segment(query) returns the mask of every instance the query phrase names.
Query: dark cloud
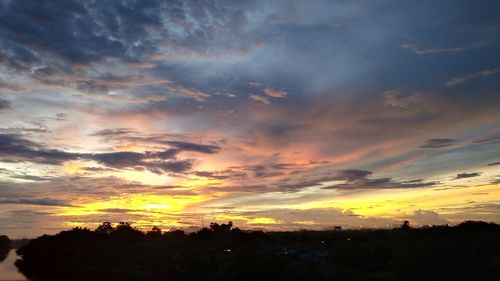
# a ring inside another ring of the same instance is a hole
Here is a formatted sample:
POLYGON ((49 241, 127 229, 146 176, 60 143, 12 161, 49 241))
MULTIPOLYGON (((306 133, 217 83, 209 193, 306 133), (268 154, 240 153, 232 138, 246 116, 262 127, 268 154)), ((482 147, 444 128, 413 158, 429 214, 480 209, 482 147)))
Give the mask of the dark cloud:
POLYGON ((475 144, 484 144, 489 143, 500 142, 500 134, 496 134, 486 138, 484 138, 474 141, 475 144))
MULTIPOLYGON (((435 186, 440 183, 436 181, 425 181, 424 179, 406 180, 395 180, 389 177, 372 179, 368 177, 374 174, 370 171, 350 169, 337 171, 332 176, 327 176, 315 173, 310 170, 306 171, 299 170, 299 173, 289 173, 288 176, 267 184, 263 183, 236 185, 227 188, 233 191, 261 193, 259 192, 296 192, 302 189, 314 186, 318 186, 323 189, 352 190, 377 189, 421 188, 435 186), (343 183, 330 183, 334 181, 343 181, 343 183)), ((213 175, 204 171, 203 176, 216 178, 217 174, 213 175)), ((275 175, 270 176, 256 177, 252 174, 250 178, 266 179, 275 175)))
POLYGON ((360 179, 364 179, 368 176, 372 175, 372 171, 360 170, 342 170, 337 172, 337 175, 332 178, 332 180, 344 180, 350 182, 352 182, 360 179))
MULTIPOLYGON (((72 0, 63 3, 43 2, 29 0, 24 2, 14 1, 3 2, 0 12, 0 63, 15 72, 22 72, 48 86, 54 85, 72 88, 83 92, 98 93, 105 93, 113 89, 125 89, 136 86, 134 82, 147 80, 146 77, 114 74, 110 71, 90 69, 96 66, 123 64, 137 68, 155 66, 173 60, 183 60, 187 58, 209 58, 226 54, 225 49, 240 55, 255 46, 251 39, 242 39, 238 30, 250 20, 245 10, 256 5, 226 1, 208 1, 201 3, 194 3, 182 1, 141 1, 105 2, 89 0, 78 1, 72 0)), ((201 90, 174 83, 169 83, 163 87, 156 87, 154 91, 187 97, 202 101, 211 95, 201 90)), ((118 98, 118 95, 109 95, 108 98, 118 98)), ((153 100, 158 101, 158 95, 153 100)))
POLYGON ((103 165, 118 169, 122 169, 131 168, 137 170, 142 170, 146 169, 158 174, 171 172, 176 173, 182 173, 191 170, 193 164, 193 160, 184 160, 168 159, 162 156, 165 152, 147 152, 143 153, 133 152, 113 152, 109 153, 92 154, 83 158, 94 160, 103 165))
POLYGON ((456 175, 457 176, 453 178, 453 180, 462 179, 468 178, 477 177, 481 175, 482 174, 478 172, 475 172, 471 173, 460 173, 456 175))
POLYGON ((34 133, 43 134, 49 133, 52 132, 48 129, 44 127, 33 128, 19 127, 10 127, 8 128, 0 128, 0 133, 13 135, 28 134, 34 133))
POLYGON ((112 167, 117 168, 124 168, 137 165, 137 163, 140 163, 147 158, 143 153, 131 152, 113 152, 111 153, 107 153, 95 154, 89 157, 101 164, 112 167))
POLYGON ((100 167, 82 167, 81 169, 86 171, 90 173, 96 173, 105 172, 114 171, 116 170, 112 168, 100 167))
POLYGON ((80 158, 80 154, 64 152, 64 151, 53 149, 47 149, 40 145, 31 141, 25 139, 18 135, 8 134, 0 134, 0 161, 5 162, 29 162, 42 164, 59 165, 66 161, 73 160, 80 158))
POLYGON ((181 173, 184 172, 191 170, 193 163, 191 160, 176 160, 172 161, 158 162, 156 163, 147 165, 148 169, 156 173, 167 172, 181 173))
POLYGON ((149 143, 165 145, 172 147, 162 152, 153 153, 155 156, 163 159, 174 158, 175 156, 183 151, 188 151, 209 154, 216 154, 221 150, 221 146, 196 143, 176 140, 168 140, 175 136, 168 135, 162 136, 156 136, 146 137, 131 129, 125 128, 118 128, 116 129, 109 129, 101 130, 89 135, 92 136, 96 136, 104 138, 111 141, 127 141, 141 143, 149 143))
POLYGON ((424 145, 420 146, 422 148, 435 148, 448 147, 454 144, 456 141, 452 139, 448 139, 443 138, 443 139, 428 139, 424 145))
POLYGON ((0 100, 0 111, 4 110, 11 109, 11 102, 7 100, 1 99, 0 100))
MULTIPOLYGON (((132 152, 90 153, 73 153, 52 149, 48 149, 41 145, 25 139, 18 135, 0 134, 0 161, 5 162, 27 162, 52 165, 60 165, 67 161, 80 159, 85 160, 93 160, 105 166, 113 168, 122 169, 130 168, 138 170, 142 170, 147 169, 156 173, 166 173, 171 172, 176 173, 180 173, 188 171, 193 167, 193 160, 181 160, 165 157, 169 154, 168 150, 161 152, 143 152, 145 153, 132 152)), ((179 146, 179 151, 185 150, 206 153, 216 153, 220 147, 208 145, 200 145, 192 143, 180 142, 173 142, 173 145, 179 146)), ((173 157, 176 153, 169 155, 173 157)))
POLYGON ((74 206, 64 200, 51 198, 0 198, 0 204, 19 204, 30 205, 51 206, 74 206))
POLYGON ((215 179, 223 180, 224 179, 230 179, 232 180, 241 179, 247 176, 247 174, 245 173, 229 169, 227 170, 215 172, 209 171, 198 171, 194 172, 194 175, 201 177, 215 179))
POLYGON ((128 135, 135 132, 135 131, 128 128, 117 128, 115 129, 104 129, 88 135, 91 136, 110 137, 118 136, 121 136, 128 135))
POLYGON ((39 176, 35 175, 11 175, 10 178, 20 179, 24 180, 33 181, 48 181, 52 179, 52 177, 39 176))
POLYGON ((148 49, 149 40, 140 35, 148 34, 148 28, 160 25, 159 10, 159 2, 154 1, 140 2, 121 2, 111 3, 88 1, 67 1, 63 3, 32 1, 11 1, 2 3, 2 9, 0 9, 0 23, 3 47, 11 56, 3 57, 11 66, 18 67, 40 60, 39 53, 46 53, 74 64, 87 64, 108 57, 117 57, 134 60, 134 55, 148 49))
POLYGON ((263 164, 257 165, 235 166, 230 167, 226 170, 214 172, 201 172, 197 174, 200 176, 216 178, 229 178, 233 179, 252 178, 270 178, 279 176, 287 174, 293 174, 302 172, 308 169, 326 163, 319 161, 320 162, 313 161, 309 161, 309 163, 300 164, 294 163, 281 163, 263 164))
POLYGON ((492 162, 494 163, 490 163, 486 166, 493 166, 500 165, 500 162, 492 162))
POLYGON ((193 143, 180 141, 165 141, 164 143, 174 147, 182 151, 190 151, 209 154, 214 154, 219 152, 221 148, 218 146, 193 143))
POLYGON ((59 121, 67 121, 69 116, 68 114, 64 113, 57 113, 56 116, 56 120, 59 121))
POLYGON ((427 182, 422 179, 408 180, 409 181, 394 180, 388 177, 384 178, 369 179, 368 177, 372 175, 372 171, 360 170, 342 170, 337 172, 337 175, 330 178, 329 180, 341 180, 346 182, 344 183, 331 185, 323 188, 326 189, 374 189, 397 188, 416 188, 434 186, 440 183, 435 181, 427 182))

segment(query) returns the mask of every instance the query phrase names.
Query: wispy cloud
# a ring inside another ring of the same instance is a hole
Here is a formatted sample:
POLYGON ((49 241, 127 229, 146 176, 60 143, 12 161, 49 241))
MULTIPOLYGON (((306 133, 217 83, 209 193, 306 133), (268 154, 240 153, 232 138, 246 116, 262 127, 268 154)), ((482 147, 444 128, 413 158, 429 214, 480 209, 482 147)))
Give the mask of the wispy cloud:
POLYGON ((454 53, 463 51, 468 49, 470 48, 464 47, 459 47, 439 48, 426 48, 417 46, 414 42, 409 42, 402 45, 402 48, 411 50, 412 51, 416 54, 421 55, 429 54, 444 53, 454 53))
POLYGON ((451 86, 455 86, 469 81, 478 78, 483 77, 487 77, 495 74, 499 72, 500 72, 500 68, 493 68, 489 69, 486 69, 472 74, 464 75, 453 78, 446 82, 446 86, 451 87, 451 86))
POLYGON ((271 104, 271 103, 267 97, 260 95, 256 94, 252 94, 248 97, 251 99, 256 102, 261 103, 268 105, 271 104))
POLYGON ((179 95, 192 98, 200 102, 205 102, 207 98, 211 96, 210 94, 191 88, 187 88, 183 86, 177 85, 168 85, 166 90, 170 93, 179 95))
POLYGON ((15 204, 30 205, 51 206, 73 206, 73 205, 63 200, 51 198, 0 198, 0 204, 15 204))
POLYGON ((455 141, 457 140, 444 138, 440 138, 438 139, 430 139, 426 141, 427 142, 419 147, 424 148, 437 148, 448 147, 453 145, 457 142, 455 141))
POLYGON ((266 88, 265 90, 264 88, 264 93, 269 96, 275 98, 283 98, 287 96, 288 94, 287 92, 282 90, 270 88, 266 88))
POLYGON ((476 177, 480 176, 482 174, 479 172, 474 172, 470 173, 460 173, 456 175, 453 179, 454 180, 469 178, 476 177))
POLYGON ((413 104, 417 103, 419 101, 418 96, 417 94, 404 95, 399 92, 401 91, 395 90, 391 90, 383 93, 385 105, 390 106, 388 107, 403 108, 407 108, 413 104))

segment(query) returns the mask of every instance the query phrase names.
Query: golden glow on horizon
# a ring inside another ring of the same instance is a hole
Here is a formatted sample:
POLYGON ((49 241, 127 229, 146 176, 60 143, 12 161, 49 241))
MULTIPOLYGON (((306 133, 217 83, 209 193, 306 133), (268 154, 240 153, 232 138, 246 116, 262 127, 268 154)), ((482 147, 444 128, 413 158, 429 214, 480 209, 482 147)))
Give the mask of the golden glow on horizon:
MULTIPOLYGON (((474 186, 456 188, 452 187, 432 188, 360 190, 353 192, 332 191, 331 196, 318 200, 310 200, 293 204, 288 203, 280 204, 279 200, 273 203, 260 204, 258 199, 249 195, 247 199, 256 202, 256 206, 246 200, 238 201, 238 196, 234 202, 231 198, 224 199, 228 192, 215 191, 217 187, 228 184, 221 180, 209 179, 198 177, 185 178, 174 184, 177 188, 168 189, 168 191, 186 191, 197 190, 202 191, 204 195, 172 195, 150 194, 133 194, 126 196, 113 197, 108 200, 80 204, 76 203, 80 207, 62 207, 56 216, 66 217, 66 225, 71 227, 93 225, 97 225, 100 221, 85 223, 74 221, 70 217, 93 217, 97 219, 104 215, 119 217, 125 221, 129 220, 137 227, 146 230, 154 224, 165 229, 183 227, 190 224, 197 225, 203 216, 207 223, 214 221, 222 222, 231 220, 247 226, 274 226, 285 225, 284 221, 274 217, 261 216, 257 217, 242 215, 240 213, 262 210, 268 210, 291 209, 305 211, 313 209, 332 209, 340 210, 364 217, 396 219, 420 209, 425 210, 439 210, 440 215, 455 214, 456 208, 469 206, 475 199, 479 199, 483 203, 487 203, 489 198, 500 198, 500 192, 499 185, 491 184, 481 184, 474 186), (225 212, 223 207, 206 209, 207 204, 213 199, 241 206, 233 209, 229 212, 225 212), (212 185, 216 188, 207 189, 212 185)), ((319 225, 312 217, 311 219, 288 221, 294 224, 314 227, 319 225)), ((299 194, 308 194, 321 187, 313 187, 294 194, 282 194, 282 199, 289 195, 292 199, 299 194)), ((269 198, 276 198, 271 194, 262 194, 262 199, 267 203, 269 198)), ((143 176, 145 172, 129 173, 131 177, 136 175, 143 176)))
POLYGON ((56 215, 61 216, 82 216, 106 213, 107 211, 122 210, 127 214, 146 214, 152 218, 162 216, 162 213, 180 213, 186 206, 207 200, 207 197, 202 195, 186 196, 142 194, 133 194, 128 196, 110 198, 110 200, 94 202, 82 204, 76 207, 69 207, 61 208, 61 212, 56 215))
POLYGON ((262 217, 258 217, 256 218, 248 219, 247 224, 253 225, 251 224, 265 224, 263 225, 270 224, 268 225, 277 224, 281 224, 281 222, 277 220, 272 218, 262 217))
MULTIPOLYGON (((337 198, 333 197, 324 200, 308 202, 297 204, 295 208, 301 210, 328 208, 339 208, 345 210, 350 210, 359 215, 370 217, 372 216, 389 217, 393 217, 405 212, 410 213, 414 210, 419 209, 429 209, 448 208, 468 205, 474 199, 479 195, 472 195, 473 193, 478 194, 484 193, 487 198, 500 198, 500 192, 499 185, 489 184, 461 188, 437 189, 420 188, 416 189, 392 189, 369 191, 363 192, 355 195, 353 194, 337 198)), ((447 214, 443 210, 440 214, 447 214)))

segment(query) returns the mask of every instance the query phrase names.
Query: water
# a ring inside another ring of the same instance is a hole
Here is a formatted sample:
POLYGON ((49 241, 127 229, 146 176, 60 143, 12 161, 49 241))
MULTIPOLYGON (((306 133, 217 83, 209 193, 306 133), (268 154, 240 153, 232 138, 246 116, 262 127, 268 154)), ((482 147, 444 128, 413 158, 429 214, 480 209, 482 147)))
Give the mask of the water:
POLYGON ((16 254, 15 250, 11 250, 8 254, 7 258, 2 262, 0 262, 0 281, 4 281, 23 280, 27 280, 22 274, 18 272, 16 267, 14 263, 18 258, 17 254, 16 254))

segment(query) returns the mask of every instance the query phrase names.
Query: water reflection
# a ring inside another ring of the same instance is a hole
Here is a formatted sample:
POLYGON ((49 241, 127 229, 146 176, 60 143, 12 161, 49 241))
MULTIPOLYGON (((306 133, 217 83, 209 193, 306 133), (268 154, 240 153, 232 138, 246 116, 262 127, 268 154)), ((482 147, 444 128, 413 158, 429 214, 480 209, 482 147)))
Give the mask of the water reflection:
POLYGON ((1 262, 0 263, 0 279, 1 281, 6 280, 27 280, 22 274, 18 272, 16 267, 14 263, 18 258, 18 257, 14 249, 8 253, 6 259, 1 262))

